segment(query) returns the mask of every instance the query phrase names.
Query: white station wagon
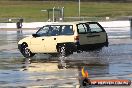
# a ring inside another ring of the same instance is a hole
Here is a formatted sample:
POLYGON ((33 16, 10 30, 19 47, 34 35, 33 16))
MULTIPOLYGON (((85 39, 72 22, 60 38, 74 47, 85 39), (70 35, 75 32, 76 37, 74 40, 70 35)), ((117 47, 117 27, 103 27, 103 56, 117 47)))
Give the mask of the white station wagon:
POLYGON ((64 22, 62 23, 57 23, 49 25, 44 26, 39 29, 36 33, 29 37, 27 37, 23 39, 18 42, 18 48, 24 57, 31 57, 35 55, 37 53, 58 54, 66 56, 72 54, 73 52, 80 51, 86 51, 91 49, 100 48, 104 46, 108 46, 108 39, 107 34, 103 27, 97 22, 64 22))

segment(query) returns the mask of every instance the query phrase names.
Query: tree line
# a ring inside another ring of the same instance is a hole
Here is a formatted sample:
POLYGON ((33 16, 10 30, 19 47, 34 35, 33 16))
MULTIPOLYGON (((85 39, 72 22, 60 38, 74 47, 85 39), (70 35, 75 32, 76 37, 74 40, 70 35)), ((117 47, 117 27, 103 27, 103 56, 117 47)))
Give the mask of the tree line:
MULTIPOLYGON (((103 1, 110 2, 132 2, 132 0, 79 0, 83 2, 84 1, 86 1, 89 2, 87 1, 92 2, 99 2, 103 1)), ((78 3, 78 0, 4 0, 7 1, 77 1, 78 3)))
MULTIPOLYGON (((79 0, 82 1, 87 1, 88 3, 88 1, 92 2, 92 1, 96 2, 94 1, 98 2, 103 1, 116 2, 131 2, 132 0, 79 0)), ((79 1, 77 0, 4 0, 7 1, 79 1)), ((1 1, 3 0, 0 0, 1 1)))

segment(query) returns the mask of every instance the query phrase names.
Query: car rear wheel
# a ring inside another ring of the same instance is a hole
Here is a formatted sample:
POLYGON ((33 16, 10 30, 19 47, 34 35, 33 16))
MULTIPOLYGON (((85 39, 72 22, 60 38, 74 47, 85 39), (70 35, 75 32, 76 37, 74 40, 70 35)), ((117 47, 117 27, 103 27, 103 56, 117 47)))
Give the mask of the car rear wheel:
POLYGON ((65 46, 61 46, 60 48, 59 46, 59 52, 60 56, 66 56, 66 47, 65 46))
POLYGON ((67 44, 63 44, 58 47, 58 52, 60 55, 61 56, 67 56, 71 54, 73 54, 73 50, 71 46, 67 44))
POLYGON ((32 57, 35 55, 35 54, 30 51, 30 49, 29 49, 27 44, 23 44, 22 47, 21 52, 23 56, 27 58, 32 57))

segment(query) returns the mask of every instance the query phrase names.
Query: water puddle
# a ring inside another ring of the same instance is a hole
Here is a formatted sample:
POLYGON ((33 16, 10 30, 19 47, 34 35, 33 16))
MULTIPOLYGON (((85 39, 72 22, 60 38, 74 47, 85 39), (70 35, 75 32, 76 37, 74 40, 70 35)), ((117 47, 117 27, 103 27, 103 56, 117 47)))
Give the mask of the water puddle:
POLYGON ((37 54, 32 58, 24 58, 20 53, 17 48, 17 43, 20 39, 29 35, 33 33, 35 31, 29 30, 31 31, 14 31, 2 32, 0 35, 0 79, 1 77, 0 82, 0 87, 9 88, 13 88, 17 87, 21 88, 35 88, 33 87, 40 88, 46 87, 49 88, 49 87, 56 88, 63 88, 61 87, 68 88, 75 88, 78 84, 79 86, 79 79, 81 76, 81 70, 83 66, 85 68, 84 69, 88 71, 90 79, 91 78, 105 77, 108 78, 119 78, 128 79, 132 80, 132 65, 131 67, 132 62, 131 57, 132 59, 132 44, 130 39, 127 39, 127 42, 122 42, 125 41, 121 39, 117 41, 116 39, 112 39, 111 38, 109 47, 105 47, 99 50, 97 50, 86 52, 77 53, 75 52, 71 55, 67 57, 53 57, 50 55, 41 54, 37 54))

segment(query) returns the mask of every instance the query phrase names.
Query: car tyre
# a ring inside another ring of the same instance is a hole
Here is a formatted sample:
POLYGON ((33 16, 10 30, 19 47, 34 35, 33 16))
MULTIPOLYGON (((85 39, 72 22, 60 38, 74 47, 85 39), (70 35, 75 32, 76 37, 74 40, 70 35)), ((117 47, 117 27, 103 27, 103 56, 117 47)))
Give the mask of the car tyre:
POLYGON ((67 56, 66 48, 63 44, 63 46, 60 46, 59 49, 59 53, 61 57, 63 57, 67 56))
POLYGON ((27 44, 23 44, 22 47, 21 52, 23 56, 27 58, 32 57, 35 55, 35 54, 30 51, 30 49, 29 49, 27 44))

